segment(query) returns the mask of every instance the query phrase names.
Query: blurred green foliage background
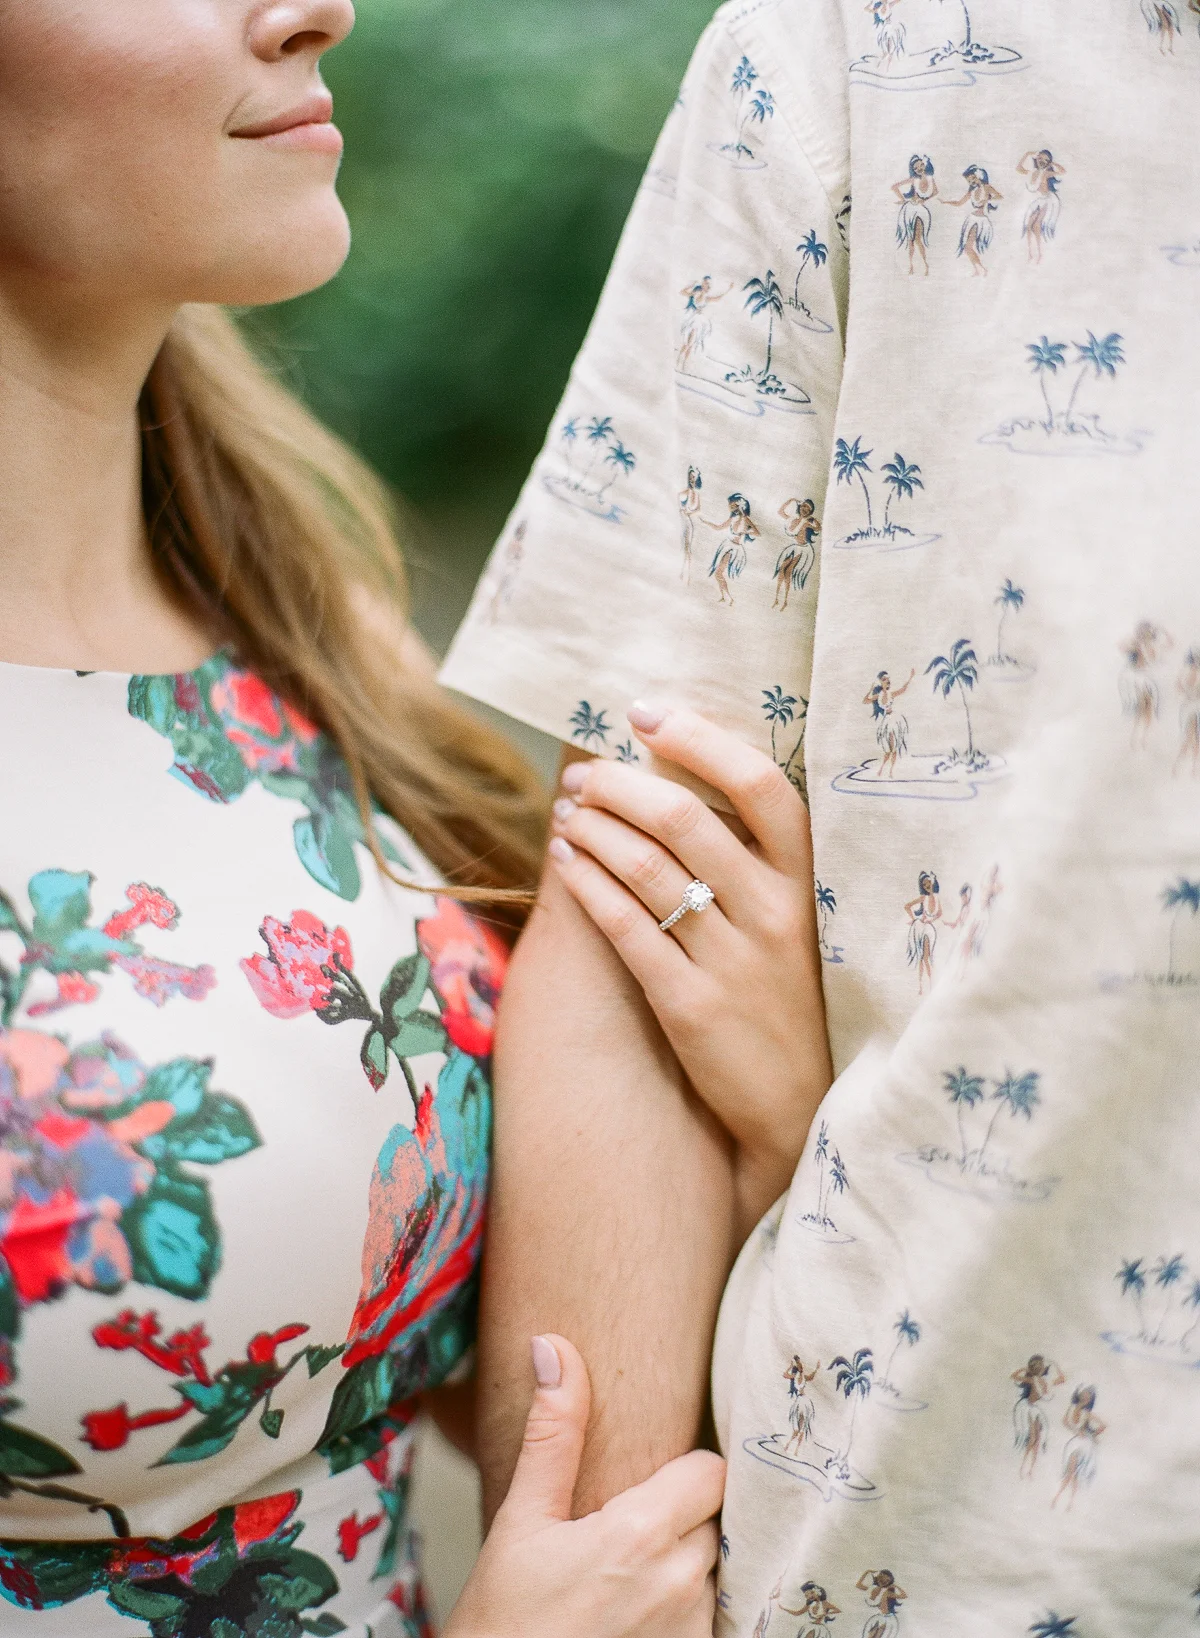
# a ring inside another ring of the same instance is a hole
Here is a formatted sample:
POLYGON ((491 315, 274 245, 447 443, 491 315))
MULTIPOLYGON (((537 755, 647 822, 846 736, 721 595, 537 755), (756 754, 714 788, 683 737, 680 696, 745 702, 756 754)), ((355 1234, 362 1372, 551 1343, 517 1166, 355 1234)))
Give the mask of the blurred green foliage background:
POLYGON ((344 272, 326 289, 260 317, 255 324, 286 357, 297 385, 317 410, 356 445, 413 504, 421 521, 414 552, 418 621, 437 646, 447 642, 483 560, 540 445, 590 317, 641 174, 715 0, 360 0, 357 31, 325 64, 347 146, 341 192, 354 228, 355 245, 344 272))

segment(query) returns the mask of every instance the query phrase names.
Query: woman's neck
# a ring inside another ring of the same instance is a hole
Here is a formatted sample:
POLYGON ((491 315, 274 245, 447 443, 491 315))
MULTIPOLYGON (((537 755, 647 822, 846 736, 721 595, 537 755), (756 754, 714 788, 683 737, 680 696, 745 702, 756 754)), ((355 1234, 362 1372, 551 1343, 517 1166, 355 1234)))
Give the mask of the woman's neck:
POLYGON ((141 387, 170 318, 117 327, 93 315, 57 312, 44 291, 34 320, 29 305, 0 290, 0 661, 84 669, 162 671, 192 668, 212 649, 212 642, 175 606, 153 570, 141 500, 141 449, 137 410, 141 387))

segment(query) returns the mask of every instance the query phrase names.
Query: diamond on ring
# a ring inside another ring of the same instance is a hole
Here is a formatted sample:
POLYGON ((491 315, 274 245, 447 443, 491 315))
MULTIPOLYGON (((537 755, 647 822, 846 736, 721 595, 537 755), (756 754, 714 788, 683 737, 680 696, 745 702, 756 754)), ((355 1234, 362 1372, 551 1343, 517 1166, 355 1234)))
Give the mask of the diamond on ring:
POLYGON ((660 924, 660 931, 669 931, 689 913, 701 914, 715 902, 715 896, 711 888, 703 882, 697 880, 690 883, 685 890, 679 908, 670 916, 660 924))

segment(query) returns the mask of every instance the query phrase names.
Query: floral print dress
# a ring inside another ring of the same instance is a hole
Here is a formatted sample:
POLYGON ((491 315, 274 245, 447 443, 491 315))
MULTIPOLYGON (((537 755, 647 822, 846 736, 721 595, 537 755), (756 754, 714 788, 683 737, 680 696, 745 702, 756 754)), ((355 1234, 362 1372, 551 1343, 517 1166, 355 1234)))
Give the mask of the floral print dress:
POLYGON ((226 655, 184 675, 122 677, 0 665, 0 767, 5 797, 0 849, 0 1630, 42 1638, 147 1632, 157 1638, 298 1638, 302 1634, 418 1638, 427 1631, 406 1508, 416 1395, 450 1377, 469 1350, 489 1157, 491 1027, 506 956, 498 937, 436 891, 434 873, 390 820, 377 820, 383 851, 430 892, 396 887, 374 865, 342 760, 322 733, 226 655))

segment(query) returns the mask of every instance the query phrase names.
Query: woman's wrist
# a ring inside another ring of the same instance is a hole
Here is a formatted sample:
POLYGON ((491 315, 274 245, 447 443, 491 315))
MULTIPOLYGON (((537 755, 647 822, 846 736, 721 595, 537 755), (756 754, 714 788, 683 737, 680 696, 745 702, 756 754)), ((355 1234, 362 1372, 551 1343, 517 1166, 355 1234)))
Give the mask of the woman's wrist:
POLYGON ((771 1145, 753 1146, 738 1144, 734 1159, 734 1189, 738 1245, 740 1249, 762 1218, 789 1188, 803 1150, 803 1139, 797 1146, 786 1149, 771 1145))

